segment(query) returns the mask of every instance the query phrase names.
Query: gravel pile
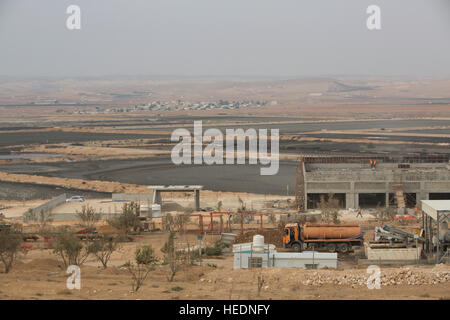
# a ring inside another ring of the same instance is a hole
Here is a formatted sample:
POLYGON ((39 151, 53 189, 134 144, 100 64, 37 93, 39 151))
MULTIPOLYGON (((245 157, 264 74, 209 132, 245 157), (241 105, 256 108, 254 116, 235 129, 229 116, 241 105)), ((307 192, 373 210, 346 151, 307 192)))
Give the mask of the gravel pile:
MULTIPOLYGON (((408 285, 430 285, 450 282, 450 271, 446 270, 435 270, 431 269, 425 270, 419 270, 406 267, 398 270, 385 270, 381 269, 381 286, 408 285)), ((358 286, 366 286, 368 278, 372 275, 365 272, 357 273, 334 274, 331 272, 324 273, 320 272, 315 272, 305 276, 301 283, 308 286, 319 286, 327 284, 358 286)))

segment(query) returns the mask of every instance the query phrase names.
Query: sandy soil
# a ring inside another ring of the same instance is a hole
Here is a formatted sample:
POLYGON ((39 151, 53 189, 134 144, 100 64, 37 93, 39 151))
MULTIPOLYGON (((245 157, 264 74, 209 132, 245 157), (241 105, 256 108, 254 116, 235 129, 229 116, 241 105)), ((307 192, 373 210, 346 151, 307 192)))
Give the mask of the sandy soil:
MULTIPOLYGON (((352 255, 338 261, 338 270, 330 269, 315 270, 291 269, 233 270, 233 256, 228 252, 220 257, 205 259, 201 266, 188 267, 178 273, 173 282, 166 281, 167 269, 161 265, 151 273, 144 286, 137 292, 131 292, 130 275, 121 266, 127 261, 133 259, 135 247, 150 243, 158 257, 163 258, 161 249, 169 236, 162 231, 134 236, 134 242, 122 243, 117 251, 113 253, 108 267, 105 271, 94 257, 89 258, 81 268, 82 286, 81 290, 67 290, 66 285, 67 275, 58 257, 48 247, 43 238, 34 243, 27 243, 29 250, 22 256, 9 274, 0 273, 0 299, 314 299, 449 299, 450 266, 445 265, 416 267, 382 267, 382 285, 380 290, 369 290, 366 285, 367 275, 366 268, 357 266, 352 255), (265 281, 262 290, 258 294, 257 275, 262 275, 265 281)), ((363 210, 363 218, 356 218, 355 212, 341 209, 339 218, 344 222, 361 224, 366 232, 382 222, 375 222, 372 212, 363 210)), ((197 245, 197 234, 182 233, 177 235, 176 244, 180 248, 197 245)), ((87 202, 99 209, 104 205, 111 205, 98 198, 87 202)), ((70 203, 62 205, 61 210, 76 210, 82 203, 70 203)), ((208 234, 203 243, 211 246, 219 237, 208 234)), ((55 226, 70 224, 75 227, 78 221, 59 221, 51 223, 55 226)), ((108 226, 98 225, 99 232, 112 232, 108 226)), ((366 238, 370 240, 372 235, 368 233, 366 238)), ((209 193, 213 198, 216 193, 209 193)), ((408 227, 414 229, 417 225, 408 227)))
MULTIPOLYGON (((89 261, 81 267, 81 290, 68 290, 66 286, 67 274, 61 267, 61 262, 48 250, 35 250, 20 261, 9 274, 0 273, 0 299, 284 299, 409 299, 449 299, 450 267, 440 265, 436 267, 381 268, 382 279, 381 289, 368 289, 366 285, 367 274, 365 268, 316 270, 292 269, 232 270, 232 255, 219 259, 205 259, 202 266, 190 267, 178 273, 172 283, 166 280, 166 270, 160 266, 150 274, 144 286, 137 292, 131 292, 130 274, 119 266, 131 257, 135 243, 127 243, 120 251, 115 253, 109 266, 105 271, 94 261, 89 261), (433 278, 446 276, 448 280, 430 284, 391 284, 390 280, 382 280, 403 273, 400 270, 433 278), (260 294, 258 296, 257 275, 262 275, 265 282, 260 294), (346 283, 344 279, 358 279, 358 284, 346 283), (316 280, 318 284, 310 284, 316 280)), ((159 248, 166 239, 166 235, 158 235, 142 241, 151 243, 155 248, 159 248)))

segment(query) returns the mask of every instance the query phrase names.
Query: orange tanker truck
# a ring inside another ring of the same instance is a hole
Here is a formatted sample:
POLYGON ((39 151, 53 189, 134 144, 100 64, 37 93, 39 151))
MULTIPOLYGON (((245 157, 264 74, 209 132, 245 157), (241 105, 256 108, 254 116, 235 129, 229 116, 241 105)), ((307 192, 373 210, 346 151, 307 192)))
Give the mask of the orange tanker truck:
POLYGON ((300 252, 304 250, 315 250, 321 248, 325 248, 330 252, 337 252, 346 253, 350 251, 353 246, 359 246, 363 245, 363 240, 364 232, 361 232, 361 227, 354 225, 314 225, 306 224, 301 226, 297 223, 291 223, 285 225, 283 240, 283 246, 286 248, 290 248, 296 252, 300 252))

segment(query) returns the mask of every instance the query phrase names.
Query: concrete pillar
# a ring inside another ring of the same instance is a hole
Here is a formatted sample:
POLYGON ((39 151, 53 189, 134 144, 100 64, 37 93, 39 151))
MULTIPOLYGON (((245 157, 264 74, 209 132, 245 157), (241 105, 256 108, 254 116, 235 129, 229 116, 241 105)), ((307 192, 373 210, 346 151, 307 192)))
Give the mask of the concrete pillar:
POLYGON ((420 190, 418 194, 416 196, 417 202, 420 203, 420 200, 429 200, 429 193, 425 191, 425 183, 426 182, 422 181, 420 183, 420 190))
POLYGON ((358 203, 355 192, 355 188, 354 187, 355 184, 352 180, 350 183, 350 192, 346 193, 346 208, 356 208, 358 207, 358 203))
POLYGON ((432 222, 433 224, 433 219, 430 217, 429 216, 428 225, 429 243, 429 252, 433 252, 434 247, 433 246, 433 227, 432 222))
MULTIPOLYGON (((418 205, 418 209, 421 210, 422 208, 422 204, 420 200, 429 200, 429 193, 427 192, 422 191, 418 193, 416 193, 416 201, 418 205)), ((421 188, 422 188, 422 184, 424 183, 421 183, 421 188)), ((420 189, 422 190, 424 189, 420 189)))
POLYGON ((436 264, 439 264, 440 262, 440 216, 439 211, 437 211, 436 228, 437 245, 436 254, 436 264))
MULTIPOLYGON (((421 216, 422 222, 422 230, 426 230, 425 227, 425 214, 422 210, 421 216)), ((422 250, 425 251, 425 243, 422 243, 422 250)))
POLYGON ((428 226, 428 215, 425 215, 425 224, 424 228, 425 232, 425 250, 427 254, 429 253, 429 249, 428 236, 428 231, 429 233, 428 226))
POLYGON ((195 210, 198 211, 200 210, 200 190, 195 190, 195 210))
POLYGON ((387 192, 385 196, 385 206, 386 208, 389 207, 389 192, 387 192))
POLYGON ((161 196, 161 192, 158 190, 154 190, 153 193, 153 198, 152 202, 156 204, 161 204, 162 200, 161 196))
POLYGON ((351 193, 346 193, 345 204, 346 202, 346 208, 355 208, 355 198, 354 193, 350 192, 351 193))

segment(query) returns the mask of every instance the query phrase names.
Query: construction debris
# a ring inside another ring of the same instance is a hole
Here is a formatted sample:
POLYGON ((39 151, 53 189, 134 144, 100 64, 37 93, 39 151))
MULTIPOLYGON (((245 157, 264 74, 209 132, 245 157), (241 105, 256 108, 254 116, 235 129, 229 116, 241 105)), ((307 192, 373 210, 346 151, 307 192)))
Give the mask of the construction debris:
MULTIPOLYGON (((439 268, 427 269, 422 269, 406 267, 398 270, 385 270, 381 269, 381 286, 408 285, 431 285, 441 283, 446 283, 450 282, 450 270, 439 270, 439 268)), ((367 286, 367 280, 369 276, 365 270, 341 273, 337 273, 332 271, 324 270, 305 275, 305 278, 300 282, 304 285, 311 286, 320 286, 329 284, 338 285, 363 286, 367 286)))

